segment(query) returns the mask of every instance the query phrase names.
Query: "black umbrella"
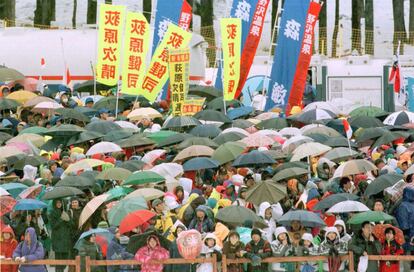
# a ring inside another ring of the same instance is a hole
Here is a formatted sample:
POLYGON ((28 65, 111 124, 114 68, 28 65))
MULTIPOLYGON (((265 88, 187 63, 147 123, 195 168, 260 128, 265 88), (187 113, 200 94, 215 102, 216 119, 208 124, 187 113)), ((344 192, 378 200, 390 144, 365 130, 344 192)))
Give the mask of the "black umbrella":
POLYGON ((64 125, 55 126, 51 127, 47 132, 41 133, 44 135, 46 135, 54 137, 71 137, 85 131, 86 130, 78 126, 74 125, 66 124, 62 124, 64 125))
POLYGON ((14 164, 14 168, 19 170, 23 170, 24 166, 27 165, 35 166, 36 167, 42 164, 44 164, 48 161, 46 159, 40 156, 28 156, 24 158, 19 160, 14 164))
POLYGON ((238 132, 229 132, 225 133, 222 133, 213 139, 214 142, 219 145, 223 144, 227 142, 238 141, 246 137, 247 136, 243 134, 238 132))
POLYGON ((15 100, 4 98, 0 98, 0 110, 11 110, 15 109, 21 105, 20 103, 15 100))
POLYGON ((68 141, 67 145, 73 145, 86 142, 93 140, 99 139, 103 137, 104 135, 98 132, 90 131, 85 131, 77 135, 72 136, 68 141))
POLYGON ((277 166, 274 170, 275 173, 277 173, 283 170, 288 169, 294 167, 296 168, 297 167, 305 169, 308 169, 309 165, 308 163, 299 161, 296 161, 292 162, 288 162, 282 163, 282 164, 277 166))
MULTIPOLYGON (((93 108, 98 109, 107 109, 113 112, 115 112, 116 108, 116 102, 117 98, 114 96, 110 96, 108 97, 104 97, 94 104, 93 108)), ((121 98, 118 98, 118 110, 122 111, 126 109, 128 106, 128 104, 126 100, 121 98)))
POLYGON ((59 187, 65 186, 66 188, 67 186, 72 187, 81 188, 90 187, 94 185, 95 184, 95 180, 92 180, 85 177, 79 176, 67 176, 61 180, 54 186, 59 187))
POLYGON ((255 150, 252 151, 246 154, 243 154, 236 158, 236 159, 233 163, 234 168, 235 167, 243 167, 256 166, 274 164, 276 161, 268 155, 262 152, 255 150))
POLYGON ((132 136, 133 134, 132 130, 130 129, 120 128, 122 129, 111 131, 108 133, 103 137, 103 141, 107 141, 112 142, 118 141, 132 136))
POLYGON ((73 196, 85 194, 82 191, 77 188, 73 187, 54 187, 50 190, 46 191, 44 195, 42 196, 42 200, 49 200, 67 197, 71 197, 73 196))
MULTIPOLYGON (((214 99, 207 103, 207 109, 215 110, 219 110, 224 111, 224 105, 223 98, 222 96, 214 99)), ((234 107, 238 107, 242 106, 241 102, 233 99, 233 100, 225 102, 226 106, 226 108, 231 106, 234 107)))
POLYGON ((214 99, 215 98, 222 96, 222 91, 218 89, 214 88, 214 86, 210 86, 192 85, 194 86, 190 86, 188 95, 194 95, 202 97, 206 97, 206 100, 209 101, 214 99))
POLYGON ((308 111, 300 113, 299 115, 294 118, 294 120, 296 120, 300 122, 308 124, 313 123, 316 121, 327 120, 335 118, 336 115, 332 112, 328 110, 320 109, 313 109, 308 111))
POLYGON ((368 140, 377 138, 383 135, 387 130, 383 128, 367 128, 359 130, 355 133, 355 134, 357 142, 362 142, 368 140))
POLYGON ((227 123, 231 123, 232 121, 225 115, 221 112, 213 110, 204 110, 195 114, 194 117, 195 118, 199 120, 208 121, 218 122, 227 123))
POLYGON ((81 177, 83 177, 90 180, 95 182, 96 180, 96 176, 101 172, 94 170, 90 171, 85 171, 78 175, 81 177))
POLYGON ((193 117, 189 116, 175 116, 177 117, 173 117, 165 122, 163 126, 165 127, 163 128, 174 129, 180 129, 184 128, 193 127, 197 126, 201 124, 201 122, 193 117))
POLYGON ((334 205, 340 202, 348 200, 357 200, 359 197, 357 195, 346 193, 337 193, 339 194, 335 194, 331 195, 317 203, 314 207, 313 210, 318 211, 322 211, 328 209, 334 205))
POLYGON ((288 152, 286 152, 280 149, 278 150, 274 150, 273 149, 264 151, 263 152, 271 157, 276 160, 282 160, 286 159, 289 155, 288 152))
POLYGON ((178 133, 173 135, 172 135, 161 141, 157 146, 160 147, 165 147, 173 145, 180 143, 186 139, 193 137, 194 136, 186 133, 178 133))
POLYGON ((307 137, 309 137, 316 141, 317 142, 324 144, 329 138, 330 137, 324 134, 316 133, 310 133, 312 134, 308 134, 307 137))
POLYGON ((206 137, 191 137, 184 140, 184 141, 179 144, 178 143, 177 149, 184 149, 191 146, 196 145, 200 145, 207 146, 212 148, 216 148, 219 146, 214 141, 206 137))
POLYGON ((218 135, 223 131, 216 126, 217 125, 211 124, 203 124, 193 128, 189 133, 195 136, 202 137, 214 138, 218 136, 218 135))
MULTIPOLYGON (((74 87, 74 91, 76 91, 79 93, 84 93, 86 92, 91 94, 94 93, 95 89, 95 81, 93 80, 88 80, 79 84, 74 87)), ((96 82, 96 94, 99 94, 101 90, 102 91, 106 91, 112 88, 116 87, 116 84, 115 86, 111 86, 96 82)))
MULTIPOLYGON (((330 137, 324 144, 331 147, 348 147, 348 139, 344 137, 340 136, 341 137, 330 137)), ((353 142, 351 140, 350 145, 352 147, 357 147, 357 145, 353 142)))
POLYGON ((393 142, 393 141, 401 138, 405 138, 409 137, 409 134, 405 132, 397 131, 392 131, 384 130, 383 134, 373 143, 372 147, 376 147, 380 146, 384 144, 389 144, 393 142))
POLYGON ((282 129, 289 126, 288 125, 287 120, 284 118, 273 118, 265 120, 262 121, 258 124, 255 126, 259 129, 282 129))
POLYGON ((244 129, 254 126, 254 125, 255 124, 250 121, 243 119, 237 119, 233 121, 231 125, 227 125, 227 127, 235 127, 244 129))
POLYGON ((381 127, 385 125, 378 119, 374 117, 368 116, 357 116, 355 117, 351 117, 349 120, 349 122, 352 127, 361 128, 381 127))
POLYGON ((61 147, 67 146, 67 144, 69 137, 52 137, 54 138, 49 140, 39 148, 42 150, 48 151, 54 151, 61 147))
POLYGON ((115 130, 119 130, 122 128, 114 122, 102 120, 97 120, 99 121, 94 121, 88 124, 85 128, 87 130, 101 133, 106 135, 108 133, 115 130))
POLYGON ((77 120, 83 122, 89 122, 90 120, 90 118, 84 114, 74 109, 66 108, 62 108, 55 110, 56 115, 57 114, 60 115, 63 120, 77 120))
POLYGON ((80 106, 74 108, 74 110, 75 110, 89 117, 89 118, 96 117, 99 115, 99 111, 93 108, 83 107, 78 107, 80 106))
POLYGON ((381 192, 385 189, 394 185, 398 182, 403 179, 403 175, 398 174, 394 173, 388 173, 390 174, 385 174, 380 176, 371 182, 367 187, 365 191, 365 195, 368 197, 372 195, 374 195, 381 192))
POLYGON ((154 145, 157 143, 156 142, 150 139, 145 137, 140 134, 135 134, 129 137, 115 142, 117 144, 121 147, 123 148, 138 147, 146 146, 150 145, 154 145))
POLYGON ((129 160, 131 161, 126 161, 121 163, 118 167, 121 168, 126 169, 132 172, 139 171, 137 170, 142 170, 145 164, 143 161, 137 160, 129 160))
POLYGON ((127 251, 133 254, 135 254, 138 250, 139 249, 147 244, 147 239, 148 241, 149 236, 155 236, 159 239, 160 243, 161 246, 166 249, 169 249, 171 242, 165 237, 154 230, 151 230, 141 234, 132 235, 129 240, 127 247, 127 251))
POLYGON ((308 174, 308 170, 300 167, 293 167, 285 169, 284 169, 278 172, 272 178, 272 180, 276 181, 276 182, 293 178, 294 177, 296 177, 306 175, 308 174))

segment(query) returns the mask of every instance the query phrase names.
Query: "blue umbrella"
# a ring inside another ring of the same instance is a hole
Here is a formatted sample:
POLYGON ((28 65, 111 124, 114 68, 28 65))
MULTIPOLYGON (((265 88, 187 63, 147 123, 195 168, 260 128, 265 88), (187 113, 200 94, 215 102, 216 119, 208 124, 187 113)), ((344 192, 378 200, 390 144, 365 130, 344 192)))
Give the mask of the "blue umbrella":
POLYGON ((106 229, 100 228, 95 228, 97 229, 92 229, 82 233, 75 245, 74 248, 79 249, 78 247, 79 247, 81 241, 89 236, 94 235, 101 235, 105 237, 108 241, 108 242, 112 240, 114 238, 114 234, 113 234, 106 229))
POLYGON ((14 207, 14 210, 18 211, 27 210, 32 210, 43 209, 47 207, 47 203, 46 205, 44 202, 34 199, 20 199, 18 201, 14 207))
POLYGON ((2 188, 9 192, 13 197, 14 198, 15 198, 24 190, 28 188, 29 187, 21 183, 11 182, 13 183, 6 183, 0 186, 2 188))
POLYGON ((318 214, 309 211, 301 210, 292 210, 284 214, 280 219, 279 217, 278 223, 284 226, 290 226, 293 220, 294 221, 299 221, 303 226, 308 227, 321 227, 326 226, 325 222, 320 218, 318 214))
POLYGON ((184 171, 194 171, 198 170, 215 168, 219 167, 220 163, 218 161, 205 157, 197 157, 189 160, 184 163, 183 166, 184 171))
POLYGON ((236 158, 236 159, 233 163, 234 168, 235 167, 244 167, 261 165, 265 165, 274 164, 276 161, 266 153, 255 150, 252 151, 246 154, 242 154, 236 158))
POLYGON ((246 116, 253 112, 254 111, 253 107, 249 106, 244 106, 232 109, 231 109, 227 112, 227 116, 231 119, 233 120, 241 117, 246 116))
POLYGON ((269 90, 269 88, 270 78, 267 76, 261 75, 257 75, 248 78, 245 83, 242 90, 243 96, 243 104, 247 106, 251 106, 252 100, 256 92, 261 91, 262 91, 264 86, 264 90, 269 90))

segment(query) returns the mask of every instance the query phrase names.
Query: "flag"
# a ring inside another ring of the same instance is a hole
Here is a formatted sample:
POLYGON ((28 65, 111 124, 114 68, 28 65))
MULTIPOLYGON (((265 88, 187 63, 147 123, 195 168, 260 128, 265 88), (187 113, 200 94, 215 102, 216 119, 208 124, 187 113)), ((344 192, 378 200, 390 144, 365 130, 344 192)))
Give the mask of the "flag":
POLYGON ((344 130, 346 134, 348 140, 352 138, 352 136, 353 132, 351 127, 348 122, 347 119, 343 119, 342 122, 343 122, 344 130))
POLYGON ((182 8, 180 16, 178 23, 179 27, 183 28, 183 29, 188 31, 190 27, 192 16, 192 8, 190 4, 185 0, 184 0, 182 6, 182 8))
POLYGON ((185 49, 173 50, 169 50, 169 66, 170 82, 171 96, 172 116, 181 116, 182 114, 189 86, 189 65, 190 55, 189 48, 183 48, 185 49))
POLYGON ((393 84, 393 89, 395 93, 400 93, 401 88, 401 84, 400 67, 398 57, 399 59, 398 53, 399 55, 399 48, 398 46, 397 52, 396 59, 394 62, 389 78, 389 83, 392 84, 393 84))
POLYGON ((45 68, 46 63, 44 58, 41 58, 41 67, 42 69, 45 68))

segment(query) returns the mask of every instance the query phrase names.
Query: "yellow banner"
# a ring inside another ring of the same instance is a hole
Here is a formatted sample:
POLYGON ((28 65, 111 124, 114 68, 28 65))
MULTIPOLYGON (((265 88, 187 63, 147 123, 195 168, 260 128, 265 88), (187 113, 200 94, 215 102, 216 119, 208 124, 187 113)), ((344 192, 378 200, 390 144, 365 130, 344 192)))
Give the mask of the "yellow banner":
POLYGON ((169 62, 170 84, 171 95, 172 115, 174 116, 178 116, 182 115, 182 111, 185 100, 189 87, 189 67, 190 53, 188 48, 184 49, 178 50, 169 50, 169 62))
POLYGON ((107 85, 114 85, 118 83, 119 77, 119 69, 122 37, 125 19, 125 6, 101 4, 99 12, 98 48, 97 67, 97 81, 107 85))
POLYGON ((205 98, 193 98, 187 97, 184 104, 182 112, 182 116, 183 115, 191 116, 200 111, 201 111, 203 106, 205 102, 205 98))
POLYGON ((124 42, 124 47, 122 75, 122 93, 133 95, 142 95, 142 91, 140 87, 142 83, 143 76, 146 70, 146 56, 149 48, 150 34, 150 26, 142 13, 138 13, 128 12, 126 22, 124 42))
POLYGON ((241 19, 237 18, 228 18, 224 19, 221 19, 220 22, 222 45, 223 65, 223 88, 224 100, 227 101, 234 99, 238 85, 240 74, 240 62, 242 29, 241 26, 241 19))
POLYGON ((148 71, 143 79, 142 86, 143 94, 150 102, 154 102, 162 88, 165 84, 168 78, 168 50, 173 49, 179 49, 186 48, 190 40, 191 40, 192 34, 171 23, 170 23, 166 32, 161 42, 158 46, 152 58, 148 71))

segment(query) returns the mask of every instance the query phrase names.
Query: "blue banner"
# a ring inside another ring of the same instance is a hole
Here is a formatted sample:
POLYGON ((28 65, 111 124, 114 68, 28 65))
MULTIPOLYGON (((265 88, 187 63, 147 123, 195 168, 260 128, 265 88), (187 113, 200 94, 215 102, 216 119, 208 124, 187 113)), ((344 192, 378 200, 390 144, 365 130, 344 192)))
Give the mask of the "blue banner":
POLYGON ((250 27, 256 7, 258 0, 233 0, 233 5, 231 9, 231 12, 230 17, 233 18, 240 18, 242 22, 242 38, 241 42, 242 46, 242 51, 249 32, 250 31, 250 27))
POLYGON ((269 89, 267 93, 267 101, 265 109, 267 111, 275 107, 285 109, 289 96, 295 73, 300 52, 306 23, 306 19, 310 3, 310 0, 297 0, 293 1, 285 1, 277 40, 276 51, 273 60, 273 64, 270 76, 270 80, 269 89))
POLYGON ((414 112, 414 78, 412 77, 407 77, 407 94, 408 100, 407 105, 408 111, 413 112, 414 112))
MULTIPOLYGON (((222 57, 223 56, 220 56, 221 59, 217 60, 217 73, 214 86, 217 89, 223 91, 222 73, 222 57)), ((221 52, 220 54, 221 55, 221 52)))

